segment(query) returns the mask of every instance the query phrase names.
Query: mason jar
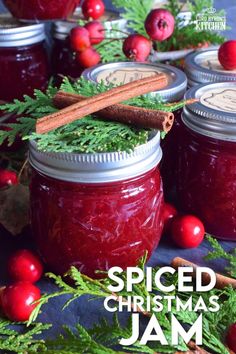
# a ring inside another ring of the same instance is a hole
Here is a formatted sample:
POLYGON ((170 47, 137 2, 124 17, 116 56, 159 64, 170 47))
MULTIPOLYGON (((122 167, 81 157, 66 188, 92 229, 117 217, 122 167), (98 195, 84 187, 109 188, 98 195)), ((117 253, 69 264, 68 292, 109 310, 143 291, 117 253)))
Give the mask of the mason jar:
POLYGON ((185 58, 185 62, 184 69, 186 74, 188 78, 188 86, 191 87, 195 85, 201 84, 205 84, 217 82, 236 82, 236 71, 225 70, 220 63, 218 59, 218 49, 210 49, 212 50, 198 51, 194 52, 190 54, 185 58))
POLYGON ((196 98, 200 101, 185 107, 182 116, 182 137, 179 147, 179 158, 177 180, 178 201, 185 212, 195 214, 201 219, 205 226, 207 232, 220 239, 236 241, 236 83, 217 83, 205 85, 197 86, 190 89, 185 96, 186 99, 196 98))
MULTIPOLYGON (((96 83, 103 81, 107 85, 111 84, 118 85, 160 73, 164 73, 168 78, 168 85, 161 90, 150 93, 149 96, 161 100, 166 103, 176 102, 182 100, 186 91, 187 85, 187 77, 182 71, 172 66, 158 63, 117 62, 119 63, 113 63, 101 64, 85 70, 82 75, 86 79, 96 83)), ((163 151, 163 157, 160 168, 163 180, 165 195, 166 199, 170 199, 171 193, 175 186, 175 179, 177 156, 178 135, 179 121, 180 123, 182 109, 180 109, 175 112, 175 120, 174 125, 171 130, 162 141, 161 144, 163 151)))
POLYGON ((162 156, 160 145, 160 132, 151 135, 147 143, 136 147, 132 152, 117 152, 86 154, 58 153, 51 153, 39 151, 35 142, 30 142, 29 160, 32 167, 32 178, 30 187, 31 201, 31 220, 33 233, 39 252, 50 269, 55 272, 61 274, 67 271, 69 267, 76 266, 81 272, 94 277, 96 270, 107 271, 110 267, 117 266, 124 268, 137 265, 138 260, 147 252, 149 257, 158 244, 161 236, 163 226, 162 215, 163 196, 162 183, 158 166, 162 156))
POLYGON ((45 29, 43 24, 38 24, 30 25, 20 23, 8 16, 4 15, 0 17, 0 72, 0 100, 7 101, 11 101, 14 99, 22 99, 24 95, 33 95, 34 89, 44 90, 47 86, 49 77, 49 64, 46 49, 44 45, 45 35, 45 29))

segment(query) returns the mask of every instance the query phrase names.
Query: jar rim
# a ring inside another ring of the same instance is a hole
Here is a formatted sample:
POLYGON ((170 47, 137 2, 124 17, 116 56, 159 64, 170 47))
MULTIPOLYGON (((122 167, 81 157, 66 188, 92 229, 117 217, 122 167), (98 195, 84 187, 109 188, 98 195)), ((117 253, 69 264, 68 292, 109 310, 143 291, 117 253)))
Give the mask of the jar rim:
POLYGON ((61 180, 73 182, 88 183, 100 183, 120 181, 135 177, 151 170, 158 165, 162 157, 162 151, 160 145, 160 131, 151 131, 149 140, 144 144, 137 146, 131 153, 125 152, 87 153, 62 153, 44 152, 37 149, 37 143, 34 141, 30 141, 29 146, 29 161, 32 167, 36 169, 39 172, 50 177, 61 180))
POLYGON ((236 71, 232 72, 225 70, 217 70, 218 65, 220 65, 218 58, 218 51, 219 45, 215 48, 206 50, 201 50, 188 54, 185 59, 185 71, 188 78, 191 82, 195 82, 201 84, 206 84, 212 82, 212 83, 217 82, 236 81, 236 71))
POLYGON ((41 23, 33 24, 22 23, 16 20, 9 15, 3 14, 5 15, 0 15, 0 47, 15 47, 35 44, 44 41, 46 37, 45 30, 45 25, 41 23))
POLYGON ((169 82, 166 88, 153 92, 148 95, 155 97, 158 95, 166 102, 172 102, 177 101, 182 99, 186 90, 187 86, 187 77, 183 71, 170 65, 162 64, 158 63, 136 62, 115 62, 109 63, 99 64, 83 71, 82 76, 86 79, 92 82, 97 83, 99 82, 98 76, 103 72, 108 72, 107 76, 104 80, 109 84, 113 82, 109 78, 111 72, 114 77, 114 73, 120 69, 121 70, 127 69, 128 70, 133 70, 135 74, 141 77, 144 69, 151 70, 158 73, 165 73, 168 77, 169 82))
MULTIPOLYGON (((67 39, 66 38, 74 27, 78 26, 78 20, 82 18, 81 13, 81 8, 79 8, 80 12, 75 12, 71 18, 70 18, 66 21, 60 20, 53 22, 52 31, 53 38, 63 40, 67 39)), ((111 14, 110 19, 108 16, 108 19, 103 21, 100 18, 100 20, 103 24, 106 30, 110 30, 114 27, 118 29, 119 30, 125 30, 126 28, 127 20, 124 19, 120 17, 118 12, 112 11, 110 10, 105 12, 111 14)), ((119 33, 115 33, 116 37, 122 34, 119 33)))
POLYGON ((185 100, 192 99, 198 99, 198 101, 190 105, 184 107, 182 117, 184 124, 197 133, 221 140, 230 141, 236 141, 236 109, 230 105, 223 109, 224 100, 229 100, 225 102, 226 106, 230 101, 231 93, 236 100, 236 83, 232 82, 223 82, 219 83, 214 83, 206 85, 197 85, 188 90, 185 96, 185 100), (219 101, 223 99, 223 101, 219 101))

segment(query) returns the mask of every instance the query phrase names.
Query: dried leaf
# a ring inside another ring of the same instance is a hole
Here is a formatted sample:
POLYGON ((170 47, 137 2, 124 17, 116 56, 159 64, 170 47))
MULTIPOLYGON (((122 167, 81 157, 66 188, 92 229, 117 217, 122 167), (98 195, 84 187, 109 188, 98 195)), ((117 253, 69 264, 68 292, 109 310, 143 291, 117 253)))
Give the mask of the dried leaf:
POLYGON ((29 188, 21 184, 18 184, 3 190, 0 190, 0 222, 8 231, 14 235, 19 234, 22 230, 29 222, 29 188))

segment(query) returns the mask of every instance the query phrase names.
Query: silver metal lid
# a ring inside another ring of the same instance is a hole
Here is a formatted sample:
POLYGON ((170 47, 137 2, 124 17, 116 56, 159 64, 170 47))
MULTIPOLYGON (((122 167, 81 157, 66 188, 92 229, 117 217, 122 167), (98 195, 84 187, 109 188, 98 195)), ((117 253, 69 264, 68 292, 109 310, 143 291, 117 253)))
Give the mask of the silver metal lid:
POLYGON ((0 15, 0 47, 14 47, 34 44, 43 41, 46 37, 44 24, 23 24, 14 19, 8 15, 0 15))
POLYGON ((180 70, 172 66, 163 64, 150 63, 142 62, 144 63, 134 62, 116 62, 114 63, 100 64, 91 68, 85 70, 82 74, 83 77, 92 82, 97 83, 102 81, 108 85, 112 83, 117 85, 122 84, 158 73, 165 73, 168 78, 168 83, 167 87, 161 90, 153 92, 149 95, 153 96, 160 95, 164 101, 168 102, 172 102, 177 101, 182 99, 186 90, 187 84, 187 78, 185 74, 180 70))
MULTIPOLYGON (((69 34, 72 28, 78 26, 78 21, 84 19, 81 13, 81 8, 79 7, 73 15, 68 21, 57 21, 53 23, 52 31, 53 37, 57 39, 64 40, 69 34)), ((103 23, 105 29, 108 31, 115 29, 122 31, 126 30, 127 20, 120 18, 118 13, 110 11, 106 11, 104 15, 98 20, 103 23)), ((109 37, 123 37, 123 34, 118 32, 113 32, 115 33, 110 32, 112 33, 109 33, 109 37)))
POLYGON ((205 85, 200 85, 193 87, 186 92, 185 99, 197 98, 199 101, 193 104, 184 107, 182 118, 183 122, 192 130, 201 134, 207 136, 222 140, 236 141, 236 83, 228 82, 216 83, 205 85))
POLYGON ((129 153, 125 152, 96 153, 92 154, 51 153, 39 151, 35 142, 31 140, 29 147, 29 161, 33 168, 43 174, 53 178, 66 181, 86 183, 99 183, 119 181, 135 177, 149 171, 157 166, 161 159, 162 155, 162 151, 160 147, 160 132, 152 132, 149 141, 145 144, 136 147, 133 152, 129 153))
POLYGON ((236 70, 232 71, 225 70, 221 65, 218 60, 218 49, 213 49, 211 50, 199 51, 189 54, 185 59, 185 71, 188 78, 193 82, 200 84, 217 82, 221 82, 232 81, 236 82, 236 70))

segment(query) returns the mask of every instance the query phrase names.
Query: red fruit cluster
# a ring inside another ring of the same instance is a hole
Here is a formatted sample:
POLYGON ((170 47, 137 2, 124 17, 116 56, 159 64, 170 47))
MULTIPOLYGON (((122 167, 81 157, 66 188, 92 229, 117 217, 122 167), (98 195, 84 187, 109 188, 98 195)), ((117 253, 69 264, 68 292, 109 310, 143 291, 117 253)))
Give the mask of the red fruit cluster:
POLYGON ((1 289, 0 296, 0 302, 2 311, 11 321, 22 322, 28 320, 32 312, 37 305, 36 301, 40 299, 40 292, 39 288, 32 284, 40 279, 43 273, 43 268, 39 258, 35 254, 28 250, 19 250, 11 256, 8 262, 8 272, 10 277, 14 282, 12 284, 1 289))
POLYGON ((152 41, 163 41, 169 38, 173 34, 175 24, 175 20, 172 14, 168 10, 162 9, 153 9, 148 15, 145 21, 145 28, 147 33, 150 38, 149 39, 142 35, 138 34, 133 34, 127 37, 124 42, 123 47, 123 51, 126 56, 130 59, 137 61, 145 61, 150 54, 152 46, 152 41))
POLYGON ((99 63, 101 59, 100 54, 91 46, 97 44, 98 44, 104 40, 105 36, 105 31, 103 25, 98 21, 94 21, 87 23, 84 27, 78 26, 72 29, 70 35, 70 41, 72 49, 76 52, 76 59, 78 63, 81 67, 86 68, 93 66, 99 63))
POLYGON ((165 202, 163 211, 164 233, 169 234, 176 245, 182 248, 193 248, 198 247, 204 238, 205 232, 204 226, 200 219, 193 215, 183 215, 179 214, 174 206, 165 202))

